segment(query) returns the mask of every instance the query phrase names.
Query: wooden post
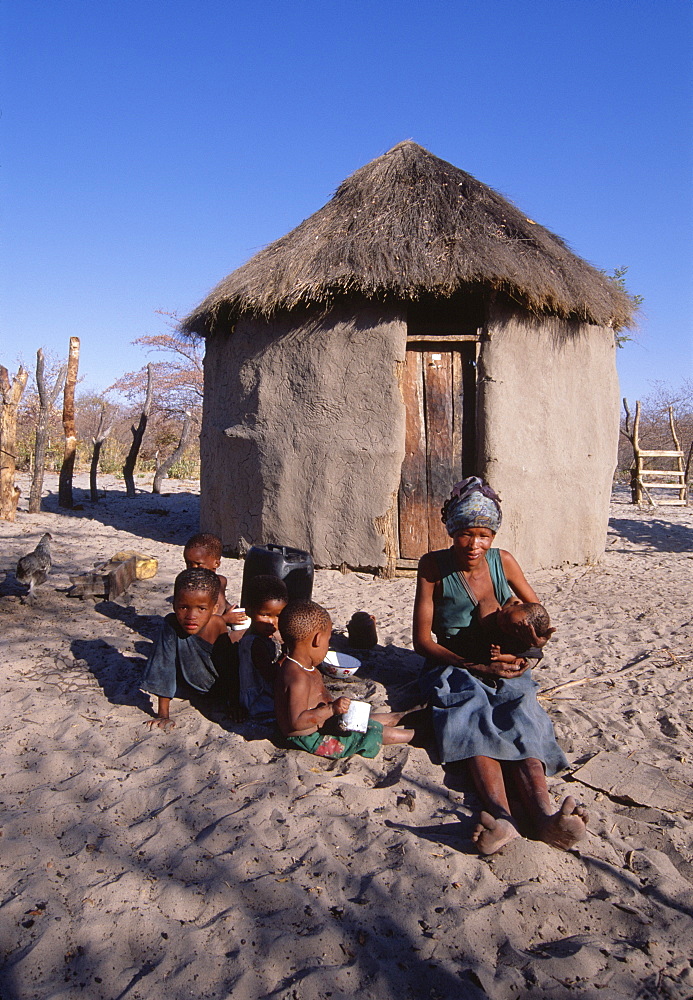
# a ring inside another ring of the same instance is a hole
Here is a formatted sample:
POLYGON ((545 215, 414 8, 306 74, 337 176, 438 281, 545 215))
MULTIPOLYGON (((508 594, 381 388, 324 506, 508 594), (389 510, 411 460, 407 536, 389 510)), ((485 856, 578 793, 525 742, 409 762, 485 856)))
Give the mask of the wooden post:
POLYGON ((80 341, 78 337, 70 337, 68 359, 64 393, 63 412, 63 425, 65 437, 64 455, 59 477, 58 506, 65 508, 73 508, 73 501, 72 484, 77 442, 75 426, 75 418, 74 401, 79 362, 80 341))
POLYGON ((640 402, 636 401, 636 408, 632 431, 629 426, 630 414, 625 398, 623 402, 626 413, 626 429, 621 431, 631 443, 635 455, 631 469, 631 480, 632 502, 639 505, 642 501, 643 493, 651 505, 674 505, 685 506, 687 489, 686 483, 687 471, 684 467, 683 456, 675 425, 672 406, 668 409, 670 432, 675 446, 673 450, 640 448, 639 436, 640 402), (676 469, 644 467, 647 459, 676 459, 676 469), (662 490, 677 490, 678 500, 667 496, 662 490))
MULTIPOLYGON (((675 449, 679 454, 676 461, 678 475, 674 475, 680 482, 679 499, 685 503, 687 500, 687 466, 684 465, 683 453, 676 429, 674 419, 673 408, 671 405, 668 410, 669 422, 675 449)), ((690 451, 688 460, 690 462, 690 451)))
POLYGON ((134 471, 138 455, 147 424, 152 400, 152 366, 150 362, 147 366, 147 387, 144 405, 137 426, 132 425, 131 430, 133 441, 123 469, 127 496, 134 498, 136 494, 134 482, 134 471))
POLYGON ((45 467, 45 458, 48 435, 48 425, 51 413, 63 385, 66 373, 66 366, 61 367, 51 390, 46 387, 43 350, 39 348, 37 353, 36 379, 39 398, 39 411, 35 437, 34 466, 28 509, 30 513, 36 513, 40 511, 41 499, 45 467))
POLYGON ((107 425, 106 416, 106 404, 102 403, 101 413, 96 435, 92 440, 93 448, 90 471, 90 497, 92 502, 98 502, 97 477, 100 454, 103 444, 111 432, 113 425, 113 421, 107 425))
POLYGON ((162 480, 167 477, 170 470, 175 463, 183 454, 188 444, 192 427, 192 417, 190 411, 185 411, 180 440, 178 445, 172 454, 156 468, 152 489, 152 493, 156 494, 160 494, 162 480))
POLYGON ((640 401, 636 401, 635 419, 631 430, 630 422, 631 418, 631 412, 629 408, 627 398, 622 399, 626 416, 625 429, 620 431, 629 441, 633 449, 634 457, 630 472, 631 476, 630 483, 632 504, 640 503, 642 496, 642 482, 641 477, 642 459, 640 455, 639 441, 638 437, 640 418, 640 401))
POLYGON ((16 461, 16 427, 18 406, 28 378, 28 371, 21 366, 10 383, 9 372, 4 366, 0 366, 0 393, 1 397, 0 416, 0 520, 15 521, 20 490, 15 485, 16 461))
POLYGON ((637 399, 633 425, 632 442, 634 454, 634 476, 632 480, 632 497, 633 503, 638 504, 642 503, 642 479, 641 475, 642 467, 642 458, 640 454, 639 437, 640 409, 640 401, 637 399))

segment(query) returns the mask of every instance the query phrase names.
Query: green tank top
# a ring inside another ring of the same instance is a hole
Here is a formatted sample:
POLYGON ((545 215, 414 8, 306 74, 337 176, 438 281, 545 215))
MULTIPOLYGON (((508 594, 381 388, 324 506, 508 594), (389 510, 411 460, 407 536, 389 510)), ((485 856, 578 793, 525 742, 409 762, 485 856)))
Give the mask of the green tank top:
MULTIPOLYGON (((433 552, 439 568, 442 584, 442 594, 437 599, 435 604, 432 630, 439 642, 444 645, 442 639, 456 635, 472 625, 472 618, 475 606, 461 581, 454 562, 454 548, 433 552)), ((491 548, 485 553, 496 598, 501 606, 513 595, 505 575, 499 549, 491 548)))

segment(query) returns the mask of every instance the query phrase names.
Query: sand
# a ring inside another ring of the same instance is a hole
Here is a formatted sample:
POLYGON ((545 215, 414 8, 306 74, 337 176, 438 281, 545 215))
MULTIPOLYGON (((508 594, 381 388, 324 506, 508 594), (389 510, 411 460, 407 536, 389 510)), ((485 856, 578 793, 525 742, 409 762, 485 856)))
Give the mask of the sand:
MULTIPOLYGON (((197 482, 168 482, 168 495, 126 498, 121 481, 103 479, 107 493, 97 506, 78 488, 79 511, 57 513, 55 477, 47 477, 45 512, 26 514, 26 480, 16 523, 1 522, 0 609, 4 676, 0 751, 2 1000, 61 998, 219 998, 299 1000, 362 998, 693 997, 693 824, 690 814, 624 802, 571 778, 574 769, 602 749, 654 766, 690 788, 693 756, 691 583, 693 526, 690 509, 636 509, 622 492, 614 497, 607 549, 601 565, 540 572, 531 579, 558 627, 536 676, 544 691, 576 679, 544 700, 572 768, 549 782, 556 799, 573 793, 591 809, 590 834, 577 850, 564 854, 535 841, 517 840, 491 859, 480 859, 468 840, 477 803, 462 774, 442 770, 431 747, 387 748, 376 759, 329 762, 276 747, 261 728, 232 724, 214 704, 173 702, 174 731, 148 730, 152 702, 137 689, 148 649, 182 563, 181 544, 198 526, 197 482), (114 603, 67 598, 69 576, 130 547, 159 559, 159 574, 114 603), (54 568, 33 606, 22 603, 13 565, 48 529, 54 537, 54 568)), ((369 610, 377 619, 380 645, 363 657, 362 678, 347 691, 396 708, 409 704, 421 660, 411 649, 412 578, 385 582, 360 573, 317 572, 313 596, 330 609, 339 630, 356 610, 369 610)), ((243 563, 224 559, 230 597, 238 597, 243 563)))

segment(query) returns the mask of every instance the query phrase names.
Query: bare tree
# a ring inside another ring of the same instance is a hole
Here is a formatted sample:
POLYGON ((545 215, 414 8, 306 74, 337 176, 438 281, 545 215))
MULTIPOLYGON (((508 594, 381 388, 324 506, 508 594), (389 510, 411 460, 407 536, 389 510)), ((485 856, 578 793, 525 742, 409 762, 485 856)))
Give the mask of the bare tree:
POLYGON ((75 392, 79 363, 80 340, 76 337, 70 337, 66 377, 65 382, 63 409, 63 425, 65 437, 64 455, 59 477, 58 503, 61 508, 73 508, 73 495, 72 491, 74 466, 77 443, 75 428, 75 392))
POLYGON ((10 382, 8 370, 0 365, 0 394, 1 398, 0 415, 0 518, 9 521, 15 520, 20 491, 15 485, 16 461, 16 437, 17 415, 20 400, 28 379, 28 372, 21 364, 18 371, 10 382))
POLYGON ((123 468, 127 497, 136 497, 134 481, 134 471, 138 455, 147 424, 152 402, 152 366, 150 362, 147 366, 147 386, 145 399, 137 427, 133 424, 131 428, 133 439, 131 447, 123 468))
MULTIPOLYGON (((195 336, 185 336, 176 331, 174 333, 146 336, 136 339, 133 343, 142 345, 168 356, 166 360, 151 362, 155 383, 153 394, 154 407, 159 410, 179 413, 188 409, 196 418, 201 408, 203 395, 203 366, 204 340, 195 336)), ((145 368, 135 372, 129 372, 116 381, 110 388, 131 400, 141 398, 147 379, 145 368)))
POLYGON ((90 494, 92 502, 98 502, 97 479, 98 467, 100 455, 103 444, 113 429, 115 418, 107 418, 107 406, 105 402, 102 402, 100 420, 94 437, 92 440, 93 448, 90 471, 90 494))
POLYGON ((58 396, 62 389, 66 373, 66 365, 60 368, 52 388, 47 386, 45 374, 45 362, 43 350, 39 348, 37 352, 36 381, 39 398, 39 409, 35 437, 34 465, 28 509, 30 513, 36 513, 40 511, 41 499, 45 467, 45 461, 49 421, 58 396))
POLYGON ((193 424, 192 415, 189 411, 185 411, 184 416, 180 439, 176 448, 170 456, 159 465, 157 466, 153 482, 152 492, 158 495, 161 491, 161 484, 163 479, 167 477, 170 470, 173 466, 181 457, 185 451, 189 442, 193 424))

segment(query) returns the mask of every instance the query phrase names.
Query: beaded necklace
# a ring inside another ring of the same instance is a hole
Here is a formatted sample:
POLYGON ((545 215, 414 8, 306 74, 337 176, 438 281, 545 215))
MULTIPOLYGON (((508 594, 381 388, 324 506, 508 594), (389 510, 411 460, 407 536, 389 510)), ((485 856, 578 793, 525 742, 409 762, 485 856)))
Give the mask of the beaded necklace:
POLYGON ((298 661, 287 654, 286 659, 291 661, 298 665, 301 669, 307 672, 311 672, 315 671, 316 666, 306 667, 298 661))

